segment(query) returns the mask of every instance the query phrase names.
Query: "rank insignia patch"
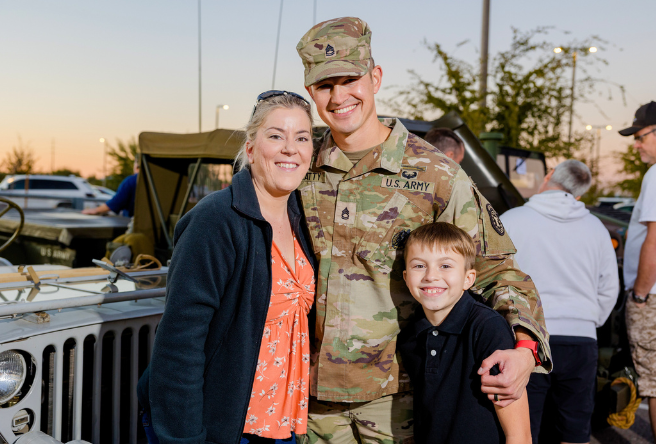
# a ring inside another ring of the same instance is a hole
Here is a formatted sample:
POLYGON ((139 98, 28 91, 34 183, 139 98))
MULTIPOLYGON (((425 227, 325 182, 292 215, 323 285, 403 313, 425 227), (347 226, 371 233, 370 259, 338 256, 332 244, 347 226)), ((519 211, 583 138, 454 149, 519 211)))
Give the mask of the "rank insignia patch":
POLYGON ((352 225, 355 223, 355 219, 357 210, 357 204, 354 202, 337 202, 335 209, 335 223, 346 225, 352 225))
POLYGON ((493 228, 498 234, 502 236, 505 234, 505 230, 499 217, 497 213, 494 209, 490 203, 487 203, 486 207, 490 220, 491 224, 493 228))
POLYGON ((326 57, 331 57, 335 55, 335 51, 334 47, 329 44, 328 44, 326 48, 325 53, 326 57))

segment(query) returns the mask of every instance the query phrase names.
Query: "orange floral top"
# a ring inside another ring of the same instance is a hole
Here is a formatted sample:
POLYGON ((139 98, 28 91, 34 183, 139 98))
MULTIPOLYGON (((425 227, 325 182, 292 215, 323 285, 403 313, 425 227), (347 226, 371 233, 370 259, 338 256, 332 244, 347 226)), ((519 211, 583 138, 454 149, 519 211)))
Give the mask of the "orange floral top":
POLYGON ((255 379, 243 432, 263 437, 277 439, 291 437, 291 432, 306 434, 309 387, 309 339, 308 314, 314 301, 315 289, 314 271, 298 242, 294 237, 295 263, 295 273, 291 268, 274 242, 272 248, 272 293, 259 354, 255 379))

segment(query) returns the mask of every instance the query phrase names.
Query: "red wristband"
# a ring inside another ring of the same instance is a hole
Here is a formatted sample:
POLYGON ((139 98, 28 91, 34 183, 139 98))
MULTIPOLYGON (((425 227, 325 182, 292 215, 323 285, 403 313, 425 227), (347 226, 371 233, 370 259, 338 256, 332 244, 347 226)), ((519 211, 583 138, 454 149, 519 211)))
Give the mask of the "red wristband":
POLYGON ((538 355, 538 345, 539 345, 537 341, 527 340, 520 340, 515 344, 515 349, 520 348, 526 348, 532 351, 533 355, 537 366, 541 365, 542 363, 538 355))

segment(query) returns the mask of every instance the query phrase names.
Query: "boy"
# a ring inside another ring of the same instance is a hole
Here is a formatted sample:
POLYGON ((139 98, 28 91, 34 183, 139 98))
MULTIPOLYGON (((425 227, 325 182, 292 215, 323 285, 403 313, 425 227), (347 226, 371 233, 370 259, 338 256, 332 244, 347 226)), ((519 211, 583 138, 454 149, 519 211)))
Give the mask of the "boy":
POLYGON ((438 222, 419 227, 408 236, 404 252, 406 269, 403 275, 410 292, 422 306, 398 338, 398 345, 404 365, 414 385, 414 430, 416 443, 491 443, 526 444, 531 442, 528 404, 525 391, 519 400, 504 408, 496 406, 481 391, 480 377, 477 373, 482 361, 496 350, 513 349, 514 341, 510 328, 504 318, 490 308, 477 302, 465 291, 475 283, 476 273, 474 266, 476 251, 474 242, 466 232, 452 224, 438 222))

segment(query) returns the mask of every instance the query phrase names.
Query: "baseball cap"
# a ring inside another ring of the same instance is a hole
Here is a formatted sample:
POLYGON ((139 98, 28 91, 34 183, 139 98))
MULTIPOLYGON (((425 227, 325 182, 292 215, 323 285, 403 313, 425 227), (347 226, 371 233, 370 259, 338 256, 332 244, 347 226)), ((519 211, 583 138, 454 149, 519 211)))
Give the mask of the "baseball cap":
POLYGON ((309 86, 327 78, 339 76, 364 76, 368 71, 368 67, 371 56, 371 31, 367 23, 356 17, 343 17, 322 22, 311 28, 301 39, 296 48, 305 68, 305 86, 309 86))
POLYGON ((619 134, 623 136, 629 136, 634 134, 647 126, 656 125, 656 102, 652 101, 649 103, 642 106, 637 110, 631 127, 619 131, 619 134))

